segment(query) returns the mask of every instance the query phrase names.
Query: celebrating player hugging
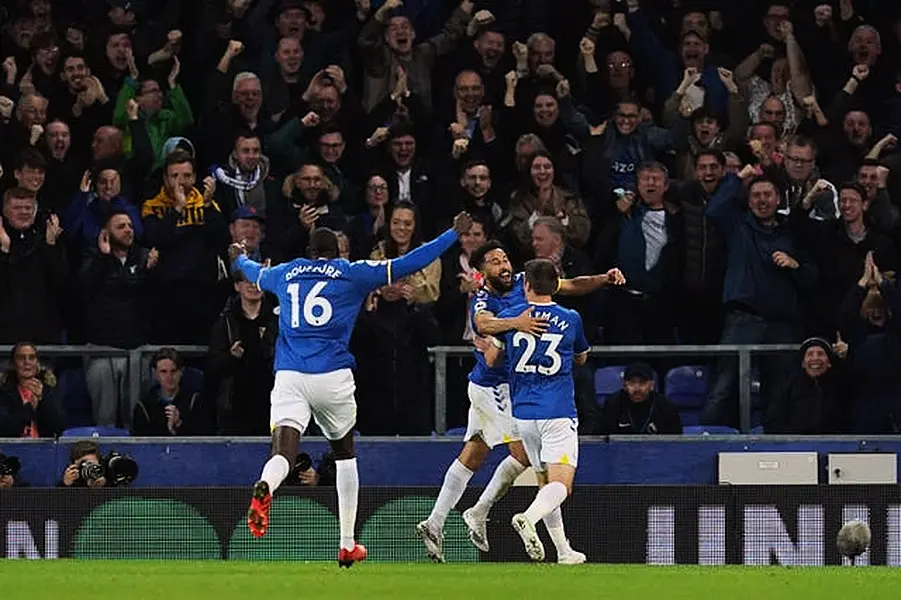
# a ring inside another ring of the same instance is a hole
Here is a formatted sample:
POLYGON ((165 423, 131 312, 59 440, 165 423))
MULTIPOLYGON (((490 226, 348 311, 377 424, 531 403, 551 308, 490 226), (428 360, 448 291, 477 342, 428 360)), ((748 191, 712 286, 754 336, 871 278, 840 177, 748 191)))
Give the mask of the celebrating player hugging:
MULTIPOLYGON (((526 263, 525 292, 529 310, 547 323, 547 331, 539 336, 517 331, 506 331, 503 342, 496 341, 486 351, 486 361, 493 366, 503 362, 509 379, 515 423, 529 460, 538 477, 540 488, 533 502, 526 511, 513 517, 512 525, 522 539, 528 556, 537 562, 545 559, 545 550, 536 530, 537 521, 543 520, 558 551, 558 562, 572 564, 585 562, 585 555, 572 549, 565 537, 560 506, 570 493, 578 458, 577 416, 572 375, 573 364, 585 364, 589 349, 579 314, 554 303, 551 296, 558 288, 558 274, 553 262, 537 259, 526 263)), ((522 311, 520 306, 508 308, 500 314, 500 318, 514 317, 522 311)))
POLYGON ((437 259, 457 241, 459 234, 469 230, 473 220, 464 212, 455 218, 453 227, 434 240, 392 260, 350 262, 339 258, 339 241, 334 231, 317 228, 310 236, 309 258, 301 258, 273 267, 265 266, 248 259, 244 244, 233 244, 229 251, 232 264, 261 289, 278 297, 280 312, 275 361, 275 383, 271 395, 272 454, 254 488, 247 520, 250 531, 256 537, 263 537, 268 527, 272 495, 292 469, 300 439, 312 416, 330 443, 336 460, 336 482, 340 530, 339 565, 348 567, 368 556, 365 547, 356 543, 354 534, 358 499, 359 481, 353 443, 353 428, 356 422, 355 384, 352 372, 355 362, 348 347, 355 320, 366 297, 376 289, 420 270, 437 259))
MULTIPOLYGON (((464 446, 458 457, 449 467, 437 499, 429 518, 416 526, 416 531, 424 543, 428 556, 436 562, 444 562, 443 543, 443 527, 448 514, 460 500, 472 475, 480 468, 490 450, 502 442, 508 446, 510 455, 501 462, 475 505, 462 514, 472 543, 483 552, 489 551, 486 528, 489 511, 530 463, 514 421, 508 373, 501 365, 490 365, 486 360, 487 356, 496 352, 488 336, 499 335, 509 332, 539 340, 548 330, 551 322, 541 314, 533 314, 533 308, 526 305, 523 273, 514 274, 505 248, 497 241, 490 241, 475 251, 470 260, 472 266, 482 274, 484 283, 471 302, 470 315, 472 330, 478 334, 474 338, 476 365, 469 376, 468 395, 471 403, 464 446)), ((604 285, 622 285, 626 280, 617 268, 603 274, 558 281, 555 273, 551 292, 566 295, 588 294, 604 285)), ((544 520, 557 550, 558 563, 583 563, 586 556, 571 549, 565 535, 560 511, 557 507, 544 520)), ((566 377, 570 378, 570 391, 573 387, 570 371, 566 370, 566 377)))

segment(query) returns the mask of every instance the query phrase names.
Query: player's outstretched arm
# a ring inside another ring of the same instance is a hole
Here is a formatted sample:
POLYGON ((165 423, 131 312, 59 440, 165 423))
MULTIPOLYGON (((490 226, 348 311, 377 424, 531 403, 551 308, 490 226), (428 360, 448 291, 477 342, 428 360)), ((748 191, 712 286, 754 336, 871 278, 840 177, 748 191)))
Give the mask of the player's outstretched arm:
POLYGON ((548 326, 547 319, 534 317, 529 306, 518 317, 506 318, 500 318, 487 311, 477 312, 474 317, 475 326, 479 334, 484 336, 493 335, 500 335, 508 331, 514 330, 538 336, 546 332, 548 326))
POLYGON ((437 238, 392 261, 389 273, 389 285, 394 279, 399 279, 421 270, 436 260, 454 244, 462 233, 468 232, 472 225, 472 219, 466 212, 461 212, 454 218, 454 226, 446 231, 437 238))
POLYGON ((561 279, 557 294, 562 295, 577 296, 589 294, 602 287, 609 286, 620 286, 626 284, 626 279, 619 269, 614 268, 603 274, 576 277, 571 279, 561 279))
POLYGON ((247 255, 246 247, 243 243, 234 243, 229 246, 228 252, 233 268, 241 271, 248 281, 255 283, 259 286, 264 269, 268 268, 268 264, 260 264, 250 259, 247 255))

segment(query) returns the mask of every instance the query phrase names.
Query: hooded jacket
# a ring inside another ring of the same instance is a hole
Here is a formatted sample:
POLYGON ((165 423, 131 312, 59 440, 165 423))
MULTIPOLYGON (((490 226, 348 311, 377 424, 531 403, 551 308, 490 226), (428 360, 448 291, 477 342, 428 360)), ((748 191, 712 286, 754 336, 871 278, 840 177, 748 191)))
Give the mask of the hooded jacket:
POLYGON ((145 246, 158 248, 160 255, 156 273, 162 283, 188 279, 200 282, 214 283, 218 278, 218 252, 228 244, 228 228, 219 207, 214 201, 205 207, 203 195, 194 187, 187 195, 185 208, 180 215, 174 209, 175 202, 164 187, 157 195, 143 203, 142 212, 145 229, 145 246))

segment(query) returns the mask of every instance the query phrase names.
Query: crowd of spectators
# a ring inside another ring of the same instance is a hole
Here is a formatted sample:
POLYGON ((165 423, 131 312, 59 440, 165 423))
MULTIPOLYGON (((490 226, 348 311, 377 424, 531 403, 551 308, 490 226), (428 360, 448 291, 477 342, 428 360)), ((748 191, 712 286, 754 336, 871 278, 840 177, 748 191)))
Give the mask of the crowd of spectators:
MULTIPOLYGON (((125 358, 95 357, 83 365, 95 425, 127 427, 141 435, 266 435, 277 319, 272 301, 228 268, 228 243, 245 239, 254 259, 279 263, 303 254, 314 226, 342 231, 342 255, 351 259, 396 258, 440 232, 462 208, 476 221, 456 248, 421 272, 381 289, 367 301, 353 335, 361 434, 428 434, 434 421, 427 346, 470 343, 467 301, 479 284, 468 257, 484 240, 501 239, 517 265, 534 256, 553 259, 564 278, 620 267, 628 284, 590 296, 560 301, 582 313, 589 342, 612 344, 802 343, 802 355, 774 354, 759 361, 766 431, 789 433, 894 433, 901 427, 901 305, 893 276, 901 260, 901 154, 895 152, 901 132, 901 5, 895 0, 335 0, 3 0, 0 84, 0 159, 3 195, 0 229, 0 344, 18 344, 0 384, 0 435, 32 437, 56 436, 69 423, 50 362, 38 360, 34 344, 71 343, 131 349, 144 345, 209 344, 209 358, 194 364, 168 349, 153 356, 153 385, 140 400, 127 398, 125 358)), ((581 433, 615 433, 625 426, 614 411, 643 414, 666 393, 647 385, 684 360, 665 358, 631 370, 618 399, 598 407, 590 366, 575 372, 581 433)), ((709 364, 710 387, 701 422, 738 426, 738 362, 725 356, 709 364)), ((468 359, 454 359, 448 370, 449 426, 463 424, 468 359)), ((679 427, 678 415, 653 430, 679 427)))

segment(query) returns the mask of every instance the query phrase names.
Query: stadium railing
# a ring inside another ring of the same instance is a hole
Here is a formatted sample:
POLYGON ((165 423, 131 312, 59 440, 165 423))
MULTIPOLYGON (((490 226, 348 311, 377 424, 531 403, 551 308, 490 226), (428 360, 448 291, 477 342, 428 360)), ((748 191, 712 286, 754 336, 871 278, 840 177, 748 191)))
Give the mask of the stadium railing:
MULTIPOLYGON (((645 345, 623 346, 592 346, 590 353, 591 357, 642 358, 665 356, 718 357, 737 354, 739 371, 740 431, 748 435, 752 431, 751 368, 751 357, 757 355, 796 351, 799 345, 780 344, 776 345, 645 345)), ((124 357, 128 359, 128 388, 131 399, 140 397, 144 380, 150 377, 150 372, 143 372, 146 364, 145 359, 163 347, 172 347, 185 356, 202 356, 208 352, 208 347, 199 345, 146 345, 130 350, 126 350, 103 346, 83 345, 39 345, 37 349, 41 356, 52 357, 124 357)), ((447 362, 449 357, 464 357, 472 355, 472 348, 468 346, 437 346, 428 349, 434 368, 435 431, 442 436, 447 432, 447 362)), ((9 355, 13 346, 0 344, 0 356, 9 355)))
MULTIPOLYGON (((634 360, 663 356, 720 357, 737 354, 739 370, 740 432, 749 435, 752 431, 752 405, 751 388, 752 356, 794 351, 798 351, 799 345, 783 344, 769 345, 641 345, 619 346, 591 346, 590 357, 630 357, 634 360)), ((470 356, 473 348, 466 346, 437 346, 429 349, 435 367, 435 431, 442 435, 446 432, 447 400, 447 361, 448 357, 470 356)))

